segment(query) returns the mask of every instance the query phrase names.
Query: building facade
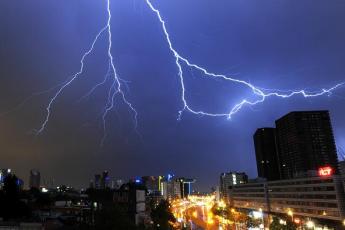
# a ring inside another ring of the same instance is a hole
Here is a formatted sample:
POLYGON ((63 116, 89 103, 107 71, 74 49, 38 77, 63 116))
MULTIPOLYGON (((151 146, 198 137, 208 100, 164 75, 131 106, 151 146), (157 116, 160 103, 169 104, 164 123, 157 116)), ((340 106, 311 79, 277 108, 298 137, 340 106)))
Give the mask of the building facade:
POLYGON ((161 192, 160 189, 160 176, 156 177, 157 176, 143 176, 142 179, 143 184, 144 184, 147 189, 148 194, 156 194, 161 192))
POLYGON ((169 180, 165 180, 161 182, 161 188, 162 188, 161 192, 164 199, 171 199, 180 198, 182 197, 181 192, 181 184, 179 180, 177 179, 173 179, 169 180))
POLYGON ((160 176, 158 178, 160 186, 159 185, 159 190, 164 199, 184 198, 192 194, 193 190, 192 189, 192 185, 196 180, 194 179, 181 177, 179 178, 175 178, 172 174, 168 174, 168 175, 164 177, 160 176))
POLYGON ((243 172, 228 172, 226 173, 221 173, 220 178, 220 195, 221 199, 224 199, 227 203, 229 200, 229 196, 228 198, 229 190, 232 186, 240 184, 244 184, 248 182, 248 176, 243 172))
POLYGON ((113 198, 113 202, 121 207, 128 212, 132 220, 136 225, 143 224, 145 220, 146 218, 147 220, 146 209, 146 190, 145 186, 141 183, 137 183, 129 182, 131 183, 123 184, 120 189, 114 191, 113 198))
POLYGON ((313 170, 318 170, 318 168, 326 165, 332 167, 338 174, 338 164, 336 148, 329 113, 328 111, 302 111, 298 112, 291 112, 276 121, 276 138, 281 178, 286 179, 302 176, 308 171, 313 170))
POLYGON ((331 176, 324 176, 300 178, 273 181, 250 183, 234 186, 230 190, 230 197, 231 203, 234 207, 255 210, 262 210, 267 213, 278 214, 290 214, 296 217, 309 218, 313 218, 321 220, 328 220, 342 222, 345 216, 345 209, 344 190, 341 176, 337 175, 331 176))
POLYGON ((270 181, 273 180, 280 180, 279 164, 276 146, 275 133, 275 128, 258 128, 253 136, 255 149, 257 168, 259 177, 265 178, 270 181))

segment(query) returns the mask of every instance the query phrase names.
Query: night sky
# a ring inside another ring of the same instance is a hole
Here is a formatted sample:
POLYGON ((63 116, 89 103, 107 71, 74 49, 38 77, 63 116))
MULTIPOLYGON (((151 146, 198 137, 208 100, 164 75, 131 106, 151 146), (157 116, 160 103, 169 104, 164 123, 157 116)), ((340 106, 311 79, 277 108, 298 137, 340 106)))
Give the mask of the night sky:
MULTIPOLYGON (((143 0, 111 0, 112 12, 113 53, 119 75, 128 82, 127 96, 139 112, 138 127, 142 139, 135 133, 131 113, 121 101, 117 99, 116 108, 108 117, 108 134, 104 147, 99 146, 103 134, 101 117, 110 81, 85 100, 78 100, 95 84, 101 81, 108 68, 107 55, 107 37, 105 33, 96 45, 94 53, 86 59, 85 73, 66 90, 54 105, 52 117, 45 131, 37 137, 32 130, 39 128, 45 116, 45 108, 54 91, 32 97, 25 104, 17 105, 34 93, 46 90, 64 81, 79 69, 80 58, 90 45, 94 37, 107 21, 106 0, 61 0, 57 1, 37 0, 1 0, 0 7, 0 168, 12 168, 18 176, 27 180, 30 168, 39 168, 44 179, 54 178, 56 186, 62 183, 84 188, 95 173, 108 169, 112 177, 125 179, 140 175, 158 175, 172 172, 178 176, 196 177, 199 189, 206 190, 217 183, 220 172, 234 170, 245 171, 252 177, 256 176, 255 157, 252 136, 257 127, 274 126, 274 121, 289 111, 326 109, 330 110, 337 145, 345 147, 345 87, 338 89, 333 95, 306 99, 296 96, 287 100, 271 98, 264 103, 254 107, 245 107, 230 120, 198 116, 185 112, 181 121, 177 120, 178 112, 182 107, 180 86, 176 66, 156 16, 147 6, 143 0)), ((265 88, 316 90, 343 82, 345 78, 345 1, 305 0, 301 1, 281 0, 155 0, 151 1, 163 15, 175 47, 181 55, 213 72, 231 75, 265 88)), ((232 83, 208 79, 184 66, 186 77, 187 97, 196 109, 203 109, 216 112, 226 112, 244 97, 250 97, 248 89, 232 83)))

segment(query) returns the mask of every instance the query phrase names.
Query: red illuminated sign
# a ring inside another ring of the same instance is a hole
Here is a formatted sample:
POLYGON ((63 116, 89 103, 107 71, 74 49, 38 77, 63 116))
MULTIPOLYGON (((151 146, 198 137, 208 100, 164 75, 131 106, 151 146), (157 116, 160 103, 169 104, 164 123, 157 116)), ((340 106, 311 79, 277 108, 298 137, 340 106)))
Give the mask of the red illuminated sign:
POLYGON ((331 167, 327 166, 325 167, 320 167, 318 171, 319 176, 323 177, 325 176, 329 176, 333 174, 333 169, 331 167))

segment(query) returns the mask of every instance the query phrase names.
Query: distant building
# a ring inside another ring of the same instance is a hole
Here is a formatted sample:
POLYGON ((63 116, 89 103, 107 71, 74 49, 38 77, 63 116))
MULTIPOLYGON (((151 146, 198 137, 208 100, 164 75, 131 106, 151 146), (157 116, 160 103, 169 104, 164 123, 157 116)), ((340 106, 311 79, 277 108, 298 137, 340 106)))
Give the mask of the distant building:
POLYGON ((192 194, 193 190, 192 189, 192 184, 196 182, 196 180, 194 179, 183 178, 179 178, 180 183, 181 195, 182 198, 185 198, 192 194))
POLYGON ((0 189, 3 187, 5 178, 9 175, 11 175, 12 171, 11 169, 0 169, 0 189))
POLYGON ((103 171, 102 174, 95 174, 94 179, 94 181, 90 181, 90 188, 99 189, 103 189, 112 188, 110 187, 114 185, 112 185, 110 180, 109 173, 108 171, 103 171))
POLYGON ((101 175, 100 174, 96 174, 95 176, 94 183, 94 188, 97 189, 101 189, 101 175))
POLYGON ((40 182, 41 178, 40 173, 38 170, 32 169, 30 172, 29 186, 30 188, 34 188, 39 189, 40 187, 40 182))
POLYGON ((90 180, 89 184, 89 188, 92 189, 96 188, 95 187, 94 181, 92 180, 90 180))
POLYGON ((110 188, 110 181, 109 172, 107 171, 103 171, 102 173, 100 186, 102 190, 103 189, 110 188))
POLYGON ((298 112, 291 112, 276 121, 276 138, 278 149, 278 159, 280 163, 280 171, 282 178, 288 179, 303 176, 309 171, 316 171, 323 166, 331 166, 336 173, 338 173, 338 163, 335 143, 329 113, 328 111, 300 111, 298 112))
POLYGON ((22 190, 24 189, 24 181, 22 179, 18 178, 17 177, 17 182, 16 183, 19 189, 22 190))
POLYGON ((178 179, 174 179, 169 181, 165 180, 163 181, 161 186, 162 190, 161 193, 164 199, 170 199, 181 198, 181 187, 180 183, 178 179))
POLYGON ((161 181, 162 187, 161 192, 163 197, 166 199, 183 198, 187 197, 187 196, 192 194, 193 190, 192 189, 192 184, 195 183, 195 179, 179 178, 177 179, 175 178, 169 181, 165 180, 164 179, 162 183, 161 181))
POLYGON ((229 172, 225 173, 222 173, 220 176, 220 197, 226 201, 227 202, 229 201, 229 197, 228 196, 229 190, 232 186, 240 184, 244 184, 248 182, 248 176, 243 172, 229 172))
POLYGON ((142 181, 146 188, 147 188, 148 194, 151 194, 160 193, 160 177, 152 176, 143 176, 142 179, 142 181))
POLYGON ((124 184, 123 180, 119 179, 115 181, 117 182, 115 184, 116 188, 119 188, 124 184))
POLYGON ((254 140, 256 159, 257 168, 258 172, 258 177, 265 178, 270 181, 272 180, 276 180, 280 179, 279 164, 276 146, 275 135, 275 128, 258 128, 253 136, 254 140))

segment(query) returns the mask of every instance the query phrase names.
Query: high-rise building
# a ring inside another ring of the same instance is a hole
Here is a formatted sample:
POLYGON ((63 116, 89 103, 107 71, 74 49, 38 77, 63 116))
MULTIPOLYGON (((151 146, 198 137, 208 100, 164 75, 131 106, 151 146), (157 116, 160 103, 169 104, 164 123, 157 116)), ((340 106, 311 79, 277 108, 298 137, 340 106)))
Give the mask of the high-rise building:
POLYGON ((258 128, 253 136, 254 140, 255 150, 257 167, 258 173, 258 177, 265 178, 270 181, 280 179, 279 166, 278 158, 277 153, 275 137, 275 128, 258 128))
POLYGON ((332 167, 335 173, 338 173, 338 163, 335 143, 330 118, 328 111, 300 111, 298 112, 291 112, 276 121, 276 139, 277 143, 278 157, 280 164, 280 171, 282 178, 287 179, 305 175, 309 171, 317 171, 320 167, 327 166, 332 167))
POLYGON ((34 188, 39 189, 40 187, 40 182, 41 178, 40 173, 38 170, 33 169, 30 171, 30 175, 29 184, 30 188, 34 188))
POLYGON ((221 198, 225 200, 227 202, 229 202, 228 196, 229 194, 229 190, 232 186, 240 184, 244 184, 248 182, 248 176, 243 172, 228 172, 226 173, 222 173, 220 176, 220 194, 221 198))

